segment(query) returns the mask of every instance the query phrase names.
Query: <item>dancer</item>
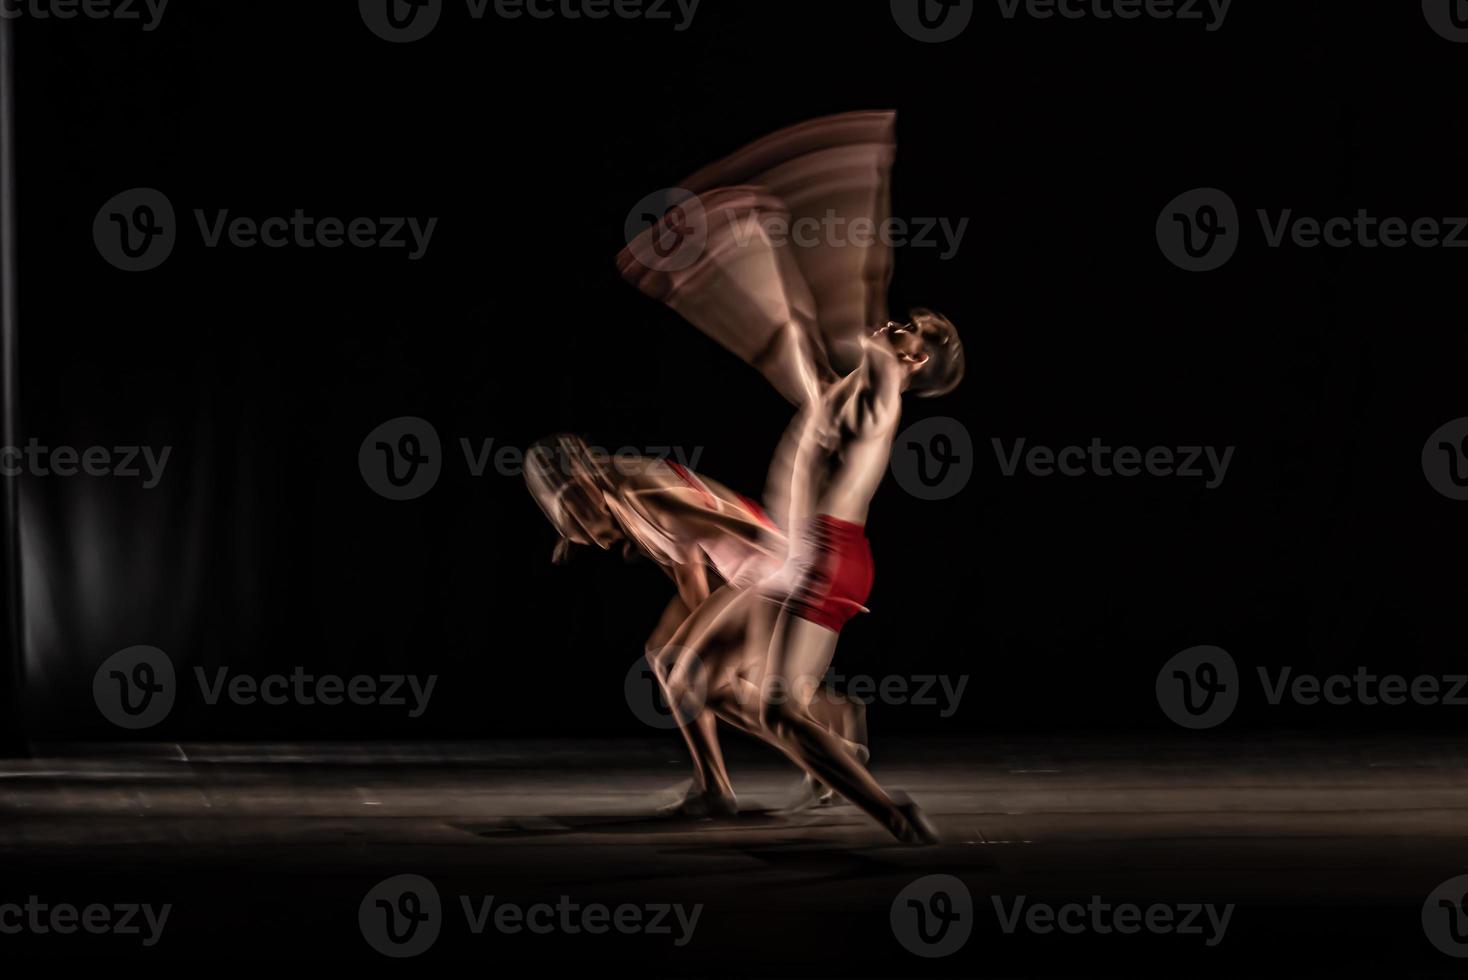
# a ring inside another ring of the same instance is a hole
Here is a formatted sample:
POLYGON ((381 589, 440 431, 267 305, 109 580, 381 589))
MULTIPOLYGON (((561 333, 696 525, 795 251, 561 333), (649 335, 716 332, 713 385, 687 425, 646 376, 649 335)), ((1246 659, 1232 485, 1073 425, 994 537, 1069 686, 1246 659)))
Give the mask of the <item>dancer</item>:
MULTIPOLYGON (((677 588, 648 641, 644 651, 689 747, 694 767, 693 782, 685 798, 665 810, 672 816, 733 816, 737 811, 737 800, 719 747, 715 715, 703 706, 697 684, 684 673, 674 694, 668 680, 678 655, 694 637, 709 634, 708 628, 741 591, 767 578, 787 551, 783 536, 758 503, 674 462, 627 455, 609 456, 595 452, 578 436, 558 436, 534 445, 527 454, 526 481, 533 497, 561 536, 552 560, 565 561, 574 545, 610 547, 620 544, 660 564, 677 588)), ((817 698, 814 713, 844 743, 865 739, 864 705, 829 693, 817 698)), ((802 804, 828 801, 831 793, 807 774, 802 804)), ((746 642, 742 630, 726 632, 737 647, 746 642)))
POLYGON ((619 271, 643 292, 662 301, 759 370, 800 410, 773 462, 766 499, 793 534, 783 570, 730 604, 682 657, 670 676, 674 689, 695 670, 708 679, 710 705, 727 721, 762 732, 802 766, 859 806, 905 843, 931 843, 937 835, 916 804, 888 795, 866 769, 864 759, 815 723, 812 707, 845 623, 865 604, 874 576, 864 529, 867 513, 889 460, 905 393, 934 397, 956 388, 964 373, 963 348, 951 321, 927 310, 915 310, 906 324, 887 319, 884 306, 892 269, 889 241, 876 234, 864 246, 850 241, 792 245, 787 232, 811 220, 883 229, 890 214, 890 173, 895 154, 895 113, 853 113, 805 123, 769 136, 683 182, 690 194, 619 256, 619 271), (730 621, 741 621, 746 642, 742 655, 727 644, 730 621))
MULTIPOLYGON (((800 423, 797 458, 792 469, 792 516, 804 531, 784 575, 765 585, 764 594, 782 603, 768 650, 761 690, 759 724, 775 734, 792 758, 887 827, 898 839, 913 843, 933 842, 937 836, 915 803, 888 796, 860 761, 812 724, 811 698, 832 663, 841 630, 856 613, 864 610, 874 579, 872 553, 864 531, 870 505, 885 472, 901 418, 903 395, 934 396, 953 390, 964 374, 964 355, 955 327, 938 314, 918 309, 907 324, 887 323, 863 343, 864 363, 829 390, 800 423)), ((747 718, 750 704, 739 702, 747 718)), ((738 697, 738 687, 724 693, 738 697)))

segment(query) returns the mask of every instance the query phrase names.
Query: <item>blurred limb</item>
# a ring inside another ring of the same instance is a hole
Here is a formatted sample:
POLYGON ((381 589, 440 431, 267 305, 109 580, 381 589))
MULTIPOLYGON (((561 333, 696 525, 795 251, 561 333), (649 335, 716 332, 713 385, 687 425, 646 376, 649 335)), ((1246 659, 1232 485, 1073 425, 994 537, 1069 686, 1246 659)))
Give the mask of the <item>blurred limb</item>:
POLYGON ((906 819, 897 804, 878 784, 846 740, 830 731, 811 708, 822 679, 830 668, 839 634, 782 610, 775 625, 766 668, 759 717, 761 727, 770 732, 781 748, 796 762, 897 835, 905 827, 906 819))
MULTIPOLYGON (((772 730, 761 723, 767 653, 780 610, 779 604, 753 590, 739 591, 725 587, 691 618, 697 623, 677 646, 677 661, 667 675, 669 703, 700 704, 707 710, 701 712, 710 722, 715 717, 772 745, 801 765, 808 775, 816 775, 789 751, 772 730)), ((822 684, 824 674, 813 678, 803 702, 812 708, 812 716, 845 755, 855 758, 865 757, 865 705, 828 691, 822 684)), ((718 771, 722 772, 722 757, 718 757, 718 771)))
POLYGON ((695 548, 687 553, 683 562, 675 566, 672 572, 677 590, 677 594, 686 610, 690 612, 701 607, 710 596, 707 568, 702 551, 695 548))
POLYGON ((722 535, 741 541, 752 549, 783 556, 783 537, 755 519, 748 511, 720 499, 714 508, 697 492, 681 486, 650 485, 624 490, 619 496, 622 509, 633 508, 649 522, 659 527, 676 528, 678 536, 684 538, 706 538, 722 535))
POLYGON ((694 772, 690 796, 715 801, 717 809, 729 809, 721 801, 732 801, 735 795, 728 776, 717 734, 717 720, 711 713, 702 709, 702 699, 696 688, 691 688, 681 675, 674 681, 680 657, 689 638, 701 632, 734 597, 726 588, 710 595, 706 569, 699 554, 674 568, 673 575, 679 591, 665 610, 647 645, 647 656, 665 701, 677 722, 690 754, 694 772))
POLYGON ((672 214, 645 230, 618 258, 619 273, 644 294, 663 303, 746 363, 757 368, 781 395, 798 406, 808 397, 807 381, 801 377, 792 342, 823 364, 829 362, 817 322, 817 306, 790 249, 780 244, 778 230, 791 220, 783 202, 757 186, 716 188, 698 196, 694 210, 701 216, 698 226, 702 240, 690 262, 665 263, 651 251, 651 242, 668 235, 672 214))
POLYGON ((857 227, 885 230, 891 217, 891 177, 897 150, 895 111, 888 110, 850 112, 811 119, 770 134, 685 178, 677 185, 704 199, 725 188, 754 187, 776 201, 792 229, 800 226, 844 229, 846 233, 824 234, 813 240, 792 235, 780 250, 785 279, 799 278, 799 289, 791 292, 799 311, 813 310, 819 347, 838 374, 845 374, 858 360, 852 344, 874 326, 887 320, 887 297, 894 269, 893 241, 883 232, 862 236, 852 233, 857 227))

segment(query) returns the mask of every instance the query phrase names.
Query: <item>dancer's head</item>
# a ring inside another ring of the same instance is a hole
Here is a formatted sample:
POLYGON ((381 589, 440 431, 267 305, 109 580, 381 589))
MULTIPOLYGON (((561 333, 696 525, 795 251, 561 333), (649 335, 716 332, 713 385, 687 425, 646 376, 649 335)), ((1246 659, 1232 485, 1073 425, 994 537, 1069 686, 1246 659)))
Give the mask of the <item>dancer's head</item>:
POLYGON ((582 438, 575 436, 557 436, 535 444, 526 453, 525 478, 530 492, 562 538, 553 556, 558 563, 568 556, 571 545, 594 545, 606 549, 626 539, 606 503, 606 493, 610 488, 609 475, 603 460, 598 460, 582 438))
POLYGON ((920 308, 910 311, 908 323, 890 321, 876 331, 876 336, 890 344, 895 354, 908 371, 905 391, 920 397, 936 397, 947 394, 956 388, 962 380, 965 372, 965 358, 962 344, 955 327, 945 316, 927 309, 920 308))

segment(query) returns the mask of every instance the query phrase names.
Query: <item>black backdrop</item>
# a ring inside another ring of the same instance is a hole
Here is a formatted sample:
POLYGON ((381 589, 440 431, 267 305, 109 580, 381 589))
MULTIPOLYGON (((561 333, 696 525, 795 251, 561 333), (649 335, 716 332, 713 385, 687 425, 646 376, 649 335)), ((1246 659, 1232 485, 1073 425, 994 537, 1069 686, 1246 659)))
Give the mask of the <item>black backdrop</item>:
MULTIPOLYGON (((1221 31, 1177 22, 1005 20, 986 2, 962 40, 925 46, 899 32, 885 3, 704 0, 690 30, 641 21, 470 21, 455 3, 429 39, 391 46, 366 30, 353 3, 177 3, 153 32, 115 21, 19 21, 23 434, 50 445, 173 446, 164 483, 26 477, 24 495, 29 728, 39 736, 108 734, 91 703, 92 672, 110 653, 138 643, 162 647, 183 667, 439 675, 433 709, 419 721, 371 710, 208 709, 187 701, 152 735, 258 737, 647 733, 623 702, 622 681, 669 590, 652 567, 599 554, 553 569, 550 532, 516 478, 467 473, 458 439, 518 446, 556 430, 582 431, 604 446, 702 448, 701 470, 754 493, 789 411, 749 370, 616 279, 611 262, 637 199, 764 132, 821 113, 888 106, 901 111, 896 214, 971 219, 958 257, 901 250, 893 305, 933 304, 961 325, 971 373, 957 396, 909 411, 962 419, 977 446, 975 479, 958 498, 925 504, 887 483, 871 519, 879 573, 872 614, 850 628, 840 656, 845 673, 971 675, 961 710, 949 719, 915 706, 875 708, 880 730, 967 733, 1168 727, 1152 692, 1159 666, 1182 648, 1218 643, 1240 661, 1314 671, 1453 672, 1462 665, 1464 507, 1433 491, 1419 462, 1426 437, 1465 408, 1462 252, 1265 249, 1257 227, 1222 271, 1189 275, 1163 259, 1153 227, 1168 200, 1198 185, 1225 188, 1241 208, 1437 217, 1468 213, 1460 90, 1468 52, 1429 31, 1416 4, 1238 1, 1221 31), (195 207, 241 215, 436 216, 440 221, 425 259, 379 250, 205 249, 191 223, 195 207), (994 437, 1054 445, 1237 446, 1227 481, 1003 478, 989 446, 994 437), (421 500, 393 503, 371 492, 357 470, 358 445, 377 424, 411 414, 433 422, 449 454, 441 482, 421 500), (159 270, 127 274, 100 259, 90 229, 102 202, 134 186, 162 189, 180 212, 181 244, 159 270)), ((1251 703, 1232 725, 1457 727, 1465 710, 1273 710, 1251 703)))

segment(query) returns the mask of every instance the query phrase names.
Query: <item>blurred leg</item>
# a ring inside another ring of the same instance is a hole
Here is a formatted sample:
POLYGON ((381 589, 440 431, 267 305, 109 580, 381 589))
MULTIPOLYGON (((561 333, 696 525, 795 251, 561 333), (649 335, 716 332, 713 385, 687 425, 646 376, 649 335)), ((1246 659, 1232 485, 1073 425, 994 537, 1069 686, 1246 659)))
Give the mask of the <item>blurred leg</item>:
POLYGON ((826 729, 811 713, 810 706, 830 665, 839 636, 835 632, 784 612, 776 624, 765 676, 761 722, 776 736, 785 751, 796 761, 879 822, 897 837, 907 839, 913 830, 907 813, 886 793, 847 746, 846 740, 826 729))

